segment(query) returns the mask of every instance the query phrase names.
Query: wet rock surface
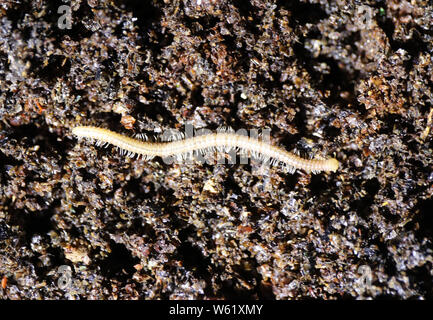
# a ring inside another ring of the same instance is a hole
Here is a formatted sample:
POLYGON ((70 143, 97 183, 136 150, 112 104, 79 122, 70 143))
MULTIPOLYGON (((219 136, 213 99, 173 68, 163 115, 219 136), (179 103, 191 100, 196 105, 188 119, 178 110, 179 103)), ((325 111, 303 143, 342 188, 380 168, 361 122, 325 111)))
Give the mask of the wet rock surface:
POLYGON ((432 141, 433 93, 433 6, 427 1, 332 1, 198 1, 120 1, 77 0, 67 4, 71 11, 71 30, 59 25, 61 1, 8 1, 0 3, 0 256, 1 298, 6 299, 158 299, 247 299, 432 298, 433 178, 432 141), (129 135, 140 133, 157 134, 171 128, 181 130, 188 123, 198 128, 270 129, 273 142, 307 156, 335 157, 342 163, 338 172, 309 175, 304 173, 286 174, 279 167, 261 168, 259 164, 167 164, 159 158, 149 161, 129 158, 114 150, 75 140, 70 129, 78 125, 96 125, 129 135))

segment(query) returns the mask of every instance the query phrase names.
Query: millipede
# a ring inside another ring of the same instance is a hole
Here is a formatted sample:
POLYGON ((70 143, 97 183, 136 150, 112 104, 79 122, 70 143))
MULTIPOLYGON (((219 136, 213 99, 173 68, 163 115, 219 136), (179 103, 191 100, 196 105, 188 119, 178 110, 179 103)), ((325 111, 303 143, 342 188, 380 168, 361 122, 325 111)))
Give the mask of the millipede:
POLYGON ((339 164, 338 160, 334 158, 322 159, 305 159, 280 147, 259 139, 239 134, 229 131, 221 131, 214 133, 185 138, 181 135, 176 139, 175 137, 170 141, 154 142, 128 137, 107 129, 91 126, 77 126, 72 129, 72 133, 79 138, 86 138, 96 142, 97 145, 110 144, 116 147, 131 157, 135 155, 144 157, 149 160, 155 157, 168 157, 173 156, 181 159, 186 157, 194 152, 205 152, 217 150, 229 150, 234 149, 244 152, 248 152, 255 157, 268 162, 274 165, 279 164, 283 165, 287 171, 292 173, 298 169, 302 170, 308 173, 331 172, 337 171, 339 164))

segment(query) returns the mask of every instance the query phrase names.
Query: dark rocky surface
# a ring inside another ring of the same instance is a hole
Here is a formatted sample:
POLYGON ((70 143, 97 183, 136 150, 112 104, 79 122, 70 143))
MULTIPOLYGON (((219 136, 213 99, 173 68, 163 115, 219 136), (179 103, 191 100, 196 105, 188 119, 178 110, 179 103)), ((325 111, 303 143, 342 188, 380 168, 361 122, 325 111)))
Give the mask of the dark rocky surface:
POLYGON ((158 299, 251 299, 432 298, 433 294, 433 205, 432 126, 433 108, 433 7, 430 1, 328 1, 79 1, 66 2, 72 9, 71 30, 58 27, 60 1, 2 1, 0 7, 0 255, 1 299, 158 299), (105 149, 74 139, 70 129, 77 125, 96 125, 129 135, 136 133, 157 133, 170 128, 182 129, 187 122, 198 128, 270 129, 274 142, 305 155, 334 156, 342 163, 338 173, 310 175, 300 172, 290 175, 276 168, 258 170, 257 165, 166 164, 159 158, 149 161, 126 158, 110 147, 105 149), (65 288, 68 278, 68 267, 73 284, 65 288))

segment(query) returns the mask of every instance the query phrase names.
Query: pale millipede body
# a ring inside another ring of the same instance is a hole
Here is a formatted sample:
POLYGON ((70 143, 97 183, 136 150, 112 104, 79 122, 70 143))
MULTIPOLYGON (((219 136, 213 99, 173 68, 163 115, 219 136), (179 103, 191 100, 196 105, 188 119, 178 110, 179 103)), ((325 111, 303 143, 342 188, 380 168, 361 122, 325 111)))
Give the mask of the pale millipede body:
POLYGON ((131 138, 109 130, 102 128, 90 126, 78 126, 72 129, 72 133, 79 138, 86 138, 96 142, 98 145, 103 144, 110 144, 120 149, 130 155, 143 155, 147 160, 157 156, 164 157, 174 156, 180 158, 197 151, 216 150, 226 150, 235 149, 249 152, 262 160, 266 160, 273 164, 280 163, 290 172, 300 169, 308 173, 329 172, 335 172, 339 166, 339 162, 334 158, 330 158, 325 160, 311 159, 305 159, 299 156, 289 152, 279 147, 257 139, 231 132, 219 132, 178 140, 163 142, 152 142, 131 138))

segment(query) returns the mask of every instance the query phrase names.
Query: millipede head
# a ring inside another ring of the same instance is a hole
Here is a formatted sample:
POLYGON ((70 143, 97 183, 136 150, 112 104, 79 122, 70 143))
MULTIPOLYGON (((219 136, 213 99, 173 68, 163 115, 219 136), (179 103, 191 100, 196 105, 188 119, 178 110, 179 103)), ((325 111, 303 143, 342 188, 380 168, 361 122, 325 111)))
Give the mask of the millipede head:
POLYGON ((339 161, 334 158, 331 158, 325 161, 326 171, 329 171, 334 172, 338 170, 339 166, 339 161))

